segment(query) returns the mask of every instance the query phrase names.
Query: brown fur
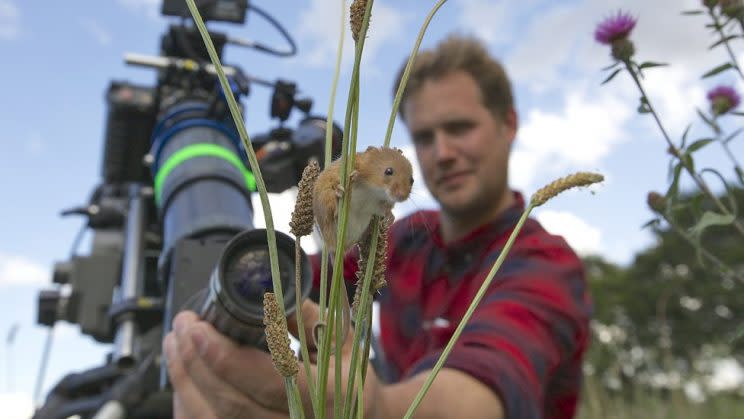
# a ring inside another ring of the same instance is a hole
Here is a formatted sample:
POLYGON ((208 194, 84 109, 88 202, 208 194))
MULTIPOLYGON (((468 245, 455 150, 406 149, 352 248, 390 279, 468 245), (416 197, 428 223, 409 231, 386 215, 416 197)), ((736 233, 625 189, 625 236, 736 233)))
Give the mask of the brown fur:
MULTIPOLYGON (((356 154, 354 169, 351 175, 350 186, 351 201, 344 249, 350 248, 360 240, 369 225, 372 215, 388 215, 395 203, 406 200, 410 194, 413 180, 411 163, 403 155, 401 150, 394 148, 370 147, 363 152, 356 154), (392 175, 386 175, 386 169, 392 169, 392 175)), ((335 160, 319 176, 315 183, 313 195, 313 209, 316 222, 325 243, 332 252, 336 248, 339 198, 342 194, 340 175, 340 160, 335 160)))

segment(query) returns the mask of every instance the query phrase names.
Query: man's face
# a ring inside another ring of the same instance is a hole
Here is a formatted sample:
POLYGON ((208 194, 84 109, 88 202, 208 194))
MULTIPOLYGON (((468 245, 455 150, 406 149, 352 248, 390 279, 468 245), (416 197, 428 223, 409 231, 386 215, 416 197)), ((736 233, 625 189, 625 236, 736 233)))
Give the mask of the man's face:
POLYGON ((404 105, 407 126, 411 135, 426 185, 445 213, 454 217, 467 217, 495 210, 502 202, 507 189, 507 180, 509 149, 516 133, 516 114, 510 110, 505 119, 495 117, 483 104, 479 88, 474 79, 467 73, 458 71, 437 79, 429 80, 413 95, 408 98, 404 105))

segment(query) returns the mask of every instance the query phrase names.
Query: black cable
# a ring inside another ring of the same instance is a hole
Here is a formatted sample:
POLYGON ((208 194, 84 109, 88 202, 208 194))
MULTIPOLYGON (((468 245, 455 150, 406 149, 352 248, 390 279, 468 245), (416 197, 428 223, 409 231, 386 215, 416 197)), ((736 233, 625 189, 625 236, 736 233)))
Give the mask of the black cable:
POLYGON ((266 12, 253 4, 249 4, 248 8, 253 10, 265 19, 280 32, 290 45, 290 51, 278 51, 268 46, 256 42, 253 47, 264 52, 281 57, 287 57, 294 56, 297 51, 296 45, 291 36, 278 21, 271 16, 266 12))

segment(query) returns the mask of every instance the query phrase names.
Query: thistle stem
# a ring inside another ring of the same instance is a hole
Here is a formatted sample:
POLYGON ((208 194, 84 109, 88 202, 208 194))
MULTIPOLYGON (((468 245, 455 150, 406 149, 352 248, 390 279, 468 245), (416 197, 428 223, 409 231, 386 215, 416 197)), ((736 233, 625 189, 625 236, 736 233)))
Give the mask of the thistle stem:
POLYGON ((735 68, 741 79, 744 80, 744 74, 740 68, 735 55, 732 50, 724 32, 718 16, 715 12, 713 8, 708 8, 708 13, 713 21, 714 28, 721 38, 734 68, 735 68))
POLYGON ((498 257, 460 322, 432 370, 429 374, 424 384, 416 396, 412 404, 403 418, 407 419, 412 417, 435 378, 445 362, 462 332, 466 324, 470 319, 478 305, 484 296, 497 272, 503 263, 517 236, 533 208, 533 204, 529 204, 518 221, 515 227, 498 257))
MULTIPOLYGON (((632 66, 630 60, 624 61, 624 63, 628 72, 631 76, 639 90, 649 110, 668 145, 669 149, 673 154, 677 158, 696 184, 715 204, 724 215, 732 215, 729 210, 713 193, 702 178, 698 175, 685 159, 681 158, 682 154, 679 149, 674 144, 667 133, 644 88, 632 66)), ((732 224, 744 236, 744 226, 735 219, 732 224)))
MULTIPOLYGON (((716 137, 718 141, 731 161, 734 166, 737 173, 741 173, 742 171, 741 167, 738 161, 730 149, 727 143, 720 138, 721 130, 719 128, 715 130, 717 135, 716 137)), ((716 123, 716 127, 718 127, 717 125, 716 123)))
MULTIPOLYGON (((702 255, 718 267, 718 269, 731 275, 744 284, 744 277, 716 256, 706 249, 700 246, 700 250, 702 255)), ((689 244, 694 248, 696 248, 694 241, 689 236, 677 223, 664 213, 659 213, 660 216, 669 224, 671 228, 689 244)))

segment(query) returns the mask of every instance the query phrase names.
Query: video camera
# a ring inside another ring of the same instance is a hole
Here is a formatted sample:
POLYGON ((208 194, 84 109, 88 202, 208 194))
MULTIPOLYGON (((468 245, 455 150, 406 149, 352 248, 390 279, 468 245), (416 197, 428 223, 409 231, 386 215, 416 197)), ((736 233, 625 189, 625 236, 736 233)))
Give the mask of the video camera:
MULTIPOLYGON (((65 376, 47 396, 33 418, 157 418, 172 418, 170 393, 160 347, 177 311, 191 308, 235 340, 264 348, 262 296, 272 289, 266 230, 254 228, 251 195, 255 190, 255 181, 214 69, 184 0, 163 0, 161 14, 184 18, 162 35, 159 56, 126 54, 126 63, 156 69, 156 86, 135 85, 126 81, 112 81, 106 94, 107 110, 100 184, 95 187, 87 204, 64 211, 62 215, 81 215, 87 219, 83 230, 93 230, 90 255, 72 254, 68 260, 55 264, 52 280, 58 288, 39 292, 38 323, 52 327, 59 319, 80 325, 81 331, 102 343, 114 344, 104 366, 65 376)), ((273 88, 269 113, 279 126, 251 138, 268 192, 281 192, 297 184, 305 166, 313 160, 323 163, 327 118, 311 114, 312 99, 298 97, 297 84, 282 80, 271 82, 246 74, 238 65, 227 65, 225 69, 235 96, 247 96, 253 84, 273 88), (299 110, 304 116, 295 129, 285 126, 293 110, 299 110)), ((220 58, 227 44, 252 47, 275 56, 293 56, 297 50, 290 36, 273 18, 246 0, 196 0, 204 20, 243 24, 249 9, 268 19, 282 33, 292 48, 283 52, 255 42, 235 38, 209 30, 220 58)), ((302 252, 302 289, 294 289, 294 239, 277 231, 280 273, 286 313, 294 312, 296 292, 306 298, 311 288, 310 265, 302 252)), ((342 131, 333 123, 333 155, 340 153, 342 131)))

